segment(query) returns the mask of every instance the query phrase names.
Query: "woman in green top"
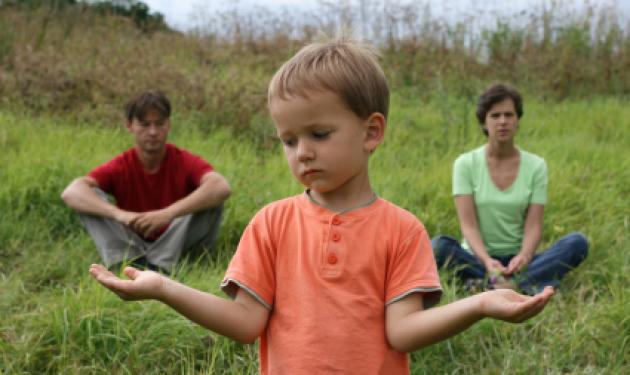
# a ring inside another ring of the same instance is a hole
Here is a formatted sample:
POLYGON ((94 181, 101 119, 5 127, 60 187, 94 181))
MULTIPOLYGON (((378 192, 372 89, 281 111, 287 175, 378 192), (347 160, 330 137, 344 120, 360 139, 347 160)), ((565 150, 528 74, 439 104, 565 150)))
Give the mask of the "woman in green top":
POLYGON ((542 253, 535 253, 542 236, 544 206, 546 202, 547 168, 544 159, 516 147, 514 140, 523 113, 521 96, 515 89, 501 84, 494 84, 479 97, 476 115, 482 130, 489 140, 485 145, 459 156, 453 166, 453 193, 461 229, 464 238, 462 242, 448 236, 436 236, 432 242, 438 265, 456 269, 458 277, 470 286, 483 280, 490 274, 490 286, 517 286, 526 293, 535 293, 548 285, 557 287, 560 279, 587 256, 588 242, 583 234, 572 233, 564 237, 542 253))

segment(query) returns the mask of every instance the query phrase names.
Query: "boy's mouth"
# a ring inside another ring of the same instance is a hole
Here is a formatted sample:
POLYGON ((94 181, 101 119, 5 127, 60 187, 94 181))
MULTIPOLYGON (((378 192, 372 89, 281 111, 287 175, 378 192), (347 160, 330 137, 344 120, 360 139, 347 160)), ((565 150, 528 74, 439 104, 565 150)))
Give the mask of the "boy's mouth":
POLYGON ((302 172, 302 176, 308 176, 317 173, 321 172, 321 170, 317 169, 307 169, 302 172))

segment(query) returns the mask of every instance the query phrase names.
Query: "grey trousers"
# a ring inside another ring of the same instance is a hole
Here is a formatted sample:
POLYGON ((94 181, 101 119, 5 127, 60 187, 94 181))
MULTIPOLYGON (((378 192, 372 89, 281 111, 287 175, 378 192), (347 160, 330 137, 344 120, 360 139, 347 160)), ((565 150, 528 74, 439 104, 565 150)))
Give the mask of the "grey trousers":
MULTIPOLYGON (((159 238, 152 242, 147 241, 127 227, 114 219, 79 213, 80 219, 87 231, 94 240, 100 256, 107 267, 129 260, 145 257, 148 263, 158 266, 165 270, 170 271, 184 253, 192 248, 199 246, 213 247, 215 243, 222 216, 223 204, 214 208, 179 217, 172 221, 167 229, 159 238)), ((107 199, 106 194, 100 190, 94 189, 103 199, 107 199)))

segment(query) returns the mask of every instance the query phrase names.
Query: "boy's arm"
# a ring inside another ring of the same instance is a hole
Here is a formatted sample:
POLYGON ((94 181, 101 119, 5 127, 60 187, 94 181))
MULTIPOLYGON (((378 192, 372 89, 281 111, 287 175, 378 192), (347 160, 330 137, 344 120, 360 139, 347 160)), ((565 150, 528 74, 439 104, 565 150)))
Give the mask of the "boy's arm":
POLYGON ((410 352, 444 340, 461 332, 483 318, 488 317, 516 323, 521 322, 539 313, 544 307, 554 293, 553 288, 547 287, 543 292, 532 297, 519 294, 509 289, 501 289, 478 294, 444 305, 423 311, 422 293, 414 293, 399 301, 387 306, 386 313, 386 331, 389 342, 393 349, 400 352, 410 352))
POLYGON ((226 299, 191 288, 152 271, 140 271, 132 267, 126 267, 124 271, 129 280, 120 279, 101 265, 93 264, 90 268, 90 272, 99 282, 125 300, 155 299, 161 301, 191 320, 213 331, 243 343, 252 343, 259 337, 266 325, 270 311, 248 293, 239 288, 234 301, 226 299))

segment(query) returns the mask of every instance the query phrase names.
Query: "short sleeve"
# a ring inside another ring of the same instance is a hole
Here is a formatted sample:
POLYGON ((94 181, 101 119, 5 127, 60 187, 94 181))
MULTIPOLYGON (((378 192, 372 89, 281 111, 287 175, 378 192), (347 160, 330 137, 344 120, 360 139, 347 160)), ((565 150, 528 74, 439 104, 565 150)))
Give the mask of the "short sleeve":
POLYGON ((546 163, 543 158, 538 165, 533 174, 533 181, 531 201, 532 204, 546 204, 547 200, 547 190, 548 180, 547 167, 546 163))
POLYGON ((424 297, 425 307, 430 307, 436 304, 440 300, 442 290, 440 285, 438 272, 432 249, 430 243, 426 230, 420 225, 419 229, 413 231, 411 235, 394 250, 394 254, 389 258, 388 265, 386 287, 386 305, 399 301, 410 294, 418 292, 423 293, 424 297))
POLYGON ((471 160, 466 153, 459 156, 455 161, 453 165, 452 188, 452 195, 469 195, 473 194, 473 185, 471 175, 471 160))
POLYGON ((192 153, 187 152, 183 155, 185 155, 186 167, 187 173, 189 180, 195 188, 199 186, 202 178, 205 174, 214 170, 213 166, 202 158, 192 153))
POLYGON ((239 288, 244 289, 265 306, 270 309, 273 304, 275 291, 275 274, 274 270, 275 258, 275 248, 272 242, 263 210, 253 218, 244 231, 235 254, 231 260, 220 288, 230 297, 234 299, 239 288))
POLYGON ((120 171, 120 167, 121 161, 119 156, 113 159, 99 166, 98 166, 88 173, 88 176, 93 178, 97 183, 99 188, 105 192, 111 194, 113 191, 115 176, 120 171))

